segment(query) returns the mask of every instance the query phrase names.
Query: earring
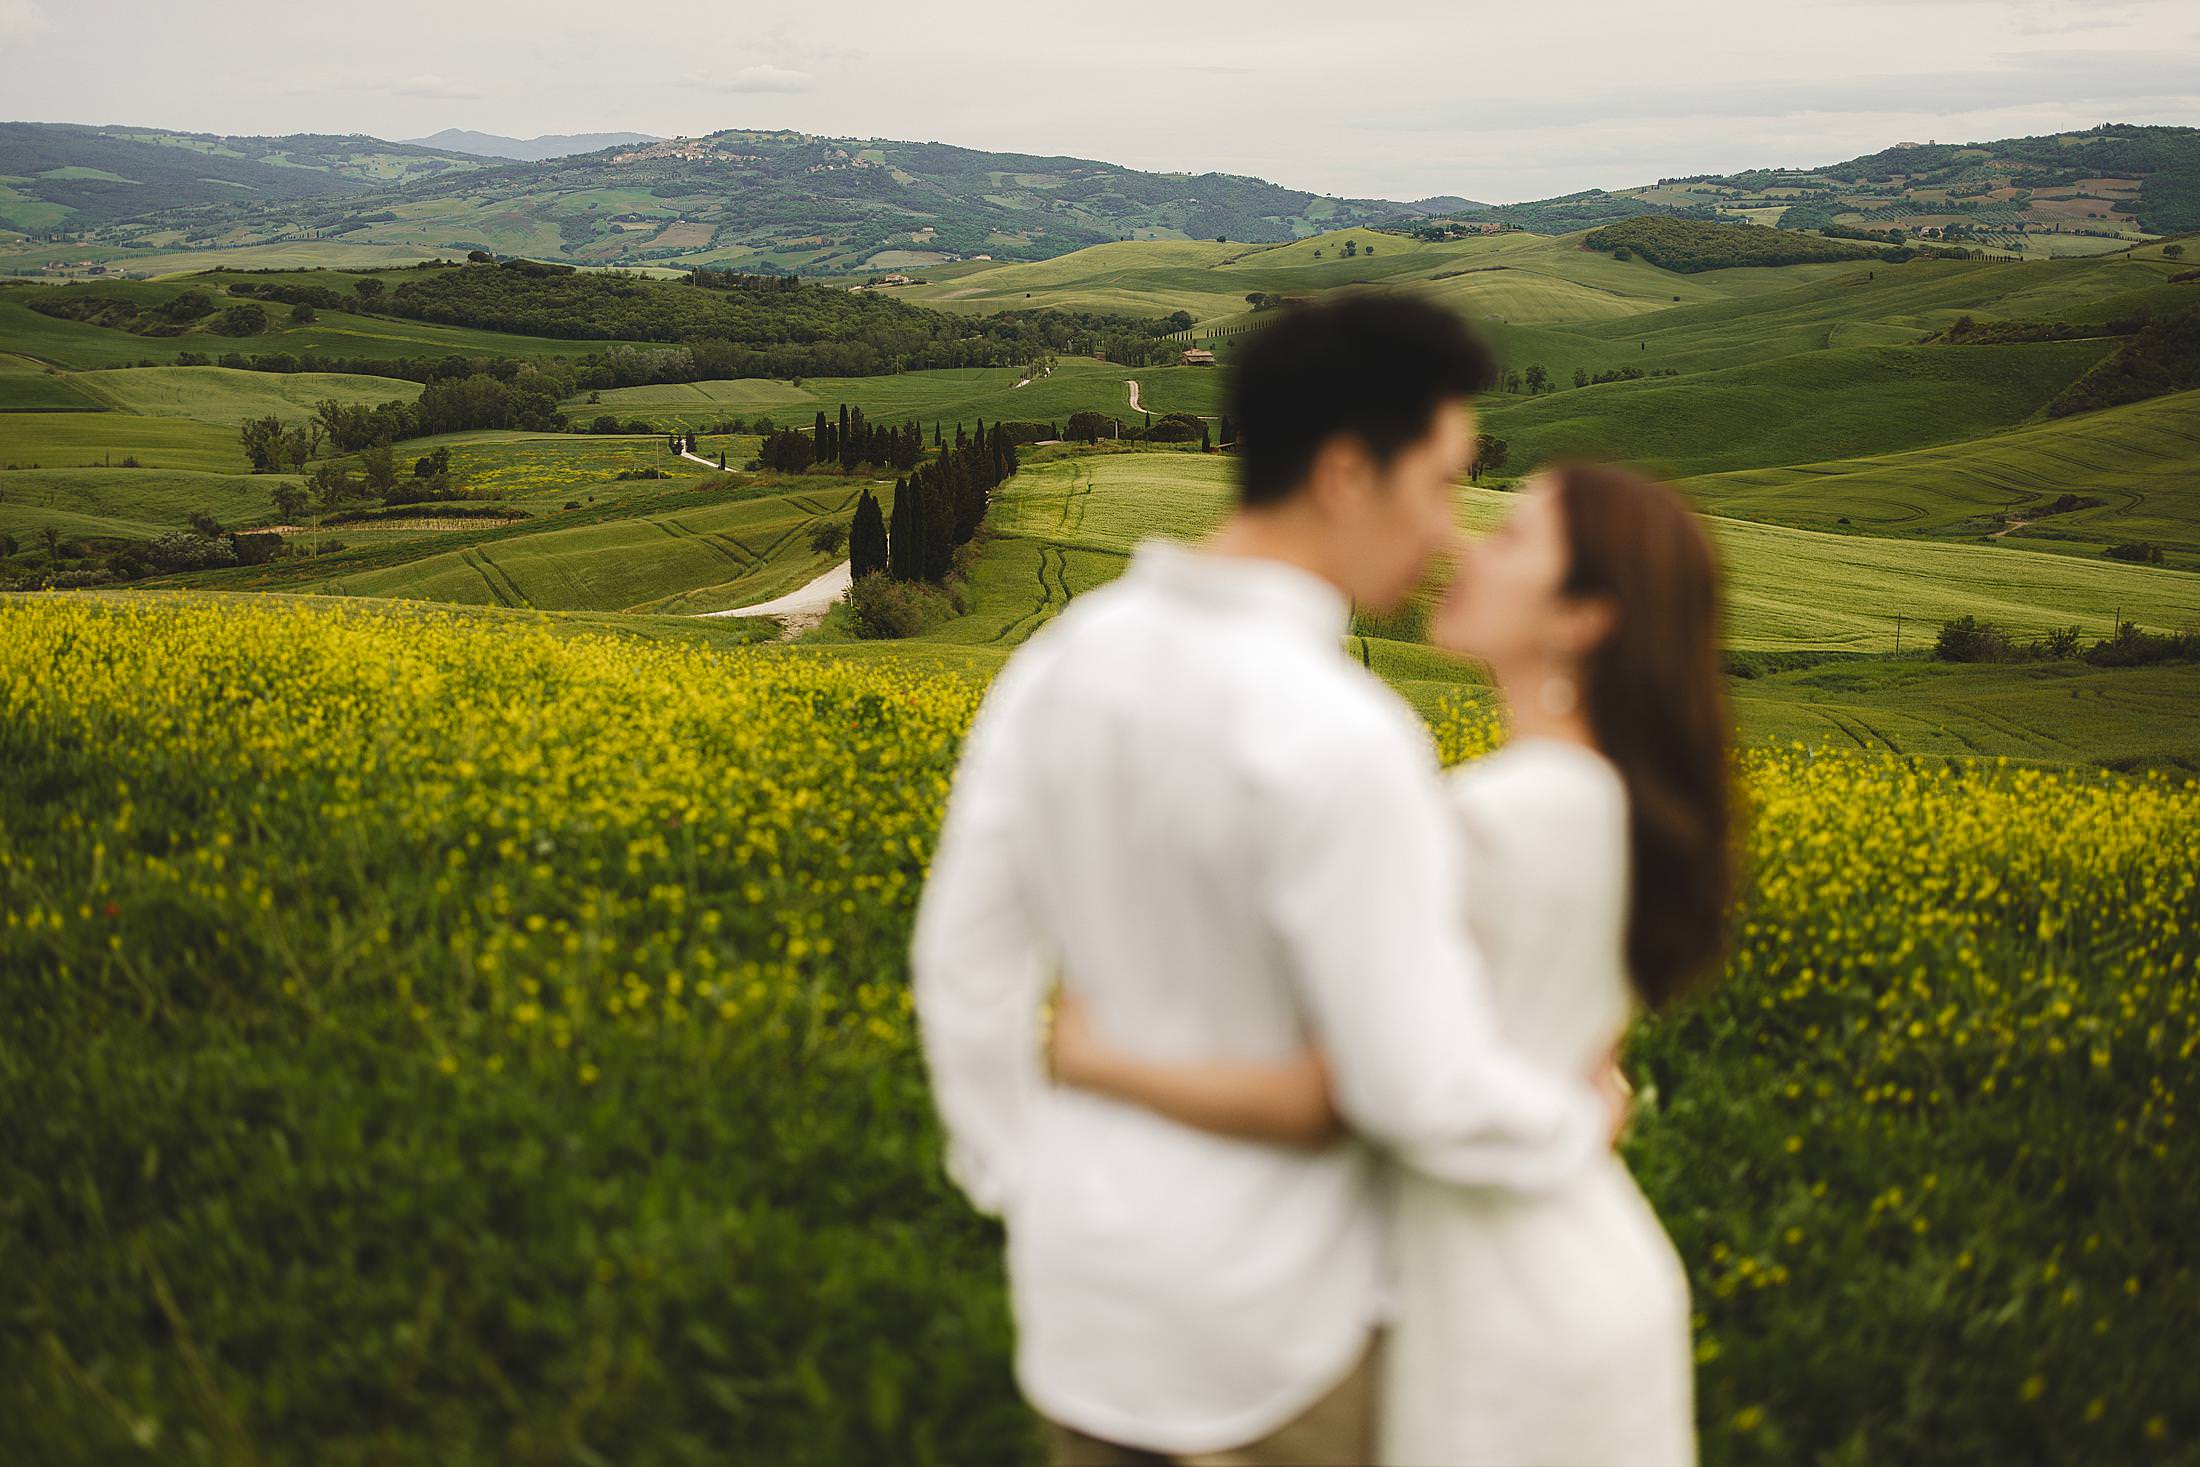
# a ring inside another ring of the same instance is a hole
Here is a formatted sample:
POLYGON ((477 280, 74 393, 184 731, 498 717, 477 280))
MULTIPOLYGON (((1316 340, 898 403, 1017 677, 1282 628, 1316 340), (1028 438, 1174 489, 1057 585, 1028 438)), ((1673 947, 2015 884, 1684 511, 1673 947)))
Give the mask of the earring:
POLYGON ((1560 676, 1552 676, 1543 681, 1538 691, 1538 702, 1544 714, 1556 718, 1563 718, 1571 714, 1578 705, 1578 692, 1573 680, 1560 676))

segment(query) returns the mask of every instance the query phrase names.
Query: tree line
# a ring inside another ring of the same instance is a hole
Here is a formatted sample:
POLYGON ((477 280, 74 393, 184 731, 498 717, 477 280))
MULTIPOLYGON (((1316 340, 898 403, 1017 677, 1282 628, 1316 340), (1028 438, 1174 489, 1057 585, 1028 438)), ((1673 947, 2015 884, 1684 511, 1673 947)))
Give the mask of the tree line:
POLYGON ((690 358, 611 354, 584 361, 576 374, 584 388, 729 376, 867 375, 942 367, 1019 365, 1048 350, 1101 354, 1138 366, 1169 356, 1166 321, 1049 309, 961 317, 881 295, 773 276, 697 269, 679 283, 531 268, 532 262, 508 261, 424 272, 398 286, 370 308, 400 318, 539 337, 682 345, 690 358))

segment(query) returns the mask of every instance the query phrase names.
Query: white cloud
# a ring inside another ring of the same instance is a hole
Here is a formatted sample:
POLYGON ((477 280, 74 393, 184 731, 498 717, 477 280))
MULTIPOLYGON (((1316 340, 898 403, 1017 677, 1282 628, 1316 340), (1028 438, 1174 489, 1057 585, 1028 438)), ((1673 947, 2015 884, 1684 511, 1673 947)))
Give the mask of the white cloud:
POLYGON ((479 88, 432 74, 419 74, 395 83, 393 89, 398 95, 444 100, 477 100, 485 95, 479 88))
POLYGON ((815 83, 811 74, 767 64, 754 64, 740 68, 724 77, 697 76, 697 84, 735 93, 791 93, 809 91, 815 83))
POLYGON ((47 33, 52 27, 45 10, 34 0, 0 0, 0 49, 23 45, 47 33))

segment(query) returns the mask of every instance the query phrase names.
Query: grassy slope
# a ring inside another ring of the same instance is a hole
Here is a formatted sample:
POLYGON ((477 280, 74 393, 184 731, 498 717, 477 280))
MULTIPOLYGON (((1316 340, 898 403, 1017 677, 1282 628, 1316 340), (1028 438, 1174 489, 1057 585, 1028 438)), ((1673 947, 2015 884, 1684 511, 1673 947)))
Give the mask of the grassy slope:
MULTIPOLYGON (((529 506, 537 517, 514 524, 437 531, 381 532, 368 527, 332 526, 325 534, 345 547, 340 553, 186 576, 174 582, 217 590, 270 589, 547 610, 684 614, 758 603, 793 589, 828 570, 835 560, 811 549, 808 532, 821 519, 847 519, 866 481, 829 476, 719 476, 689 466, 691 482, 671 488, 658 481, 605 482, 599 495, 553 484, 527 491, 519 481, 539 470, 540 462, 523 456, 510 465, 504 502, 529 506)), ((473 452, 532 446, 523 438, 514 443, 475 443, 473 452)), ((467 444, 453 455, 463 481, 467 444)), ((591 440, 572 440, 575 449, 601 448, 591 440)), ((873 484, 890 503, 891 484, 873 484)))
MULTIPOLYGON (((271 309, 272 328, 256 336, 233 338, 201 333, 172 337, 147 337, 112 328, 49 317, 29 309, 27 291, 46 287, 0 289, 0 339, 13 351, 68 368, 81 370, 172 362, 185 351, 216 357, 225 354, 318 353, 375 360, 451 354, 537 358, 575 356, 602 349, 610 343, 530 337, 330 310, 310 325, 292 325, 284 308, 271 309)), ((174 287, 200 283, 191 279, 171 283, 136 285, 137 290, 174 294, 174 287)), ((129 290, 128 283, 102 288, 111 291, 129 290)))
POLYGON ((2200 567, 2200 392, 2187 392, 2092 413, 2028 424, 1991 436, 1917 449, 1781 467, 1739 470, 1691 478, 1684 486, 1718 513, 1831 530, 1844 519, 1859 530, 1875 534, 1973 536, 2000 530, 2006 514, 2017 518, 2065 493, 2105 500, 2096 507, 2037 520, 2009 533, 2004 543, 2027 548, 2066 548, 2089 555, 2123 540, 2146 539, 2179 553, 2186 568, 2200 567))
POLYGON ((67 376, 52 371, 34 359, 0 352, 0 412, 96 411, 103 405, 88 395, 67 376))
POLYGON ((125 457, 135 457, 143 466, 240 473, 248 469, 236 428, 175 417, 146 417, 114 412, 22 412, 0 414, 0 464, 22 467, 61 468, 121 462, 125 457))
POLYGON ((1629 458, 1668 476, 1790 464, 1976 437, 2023 421, 2039 411, 2057 392, 2112 349, 2112 343, 2085 340, 2008 346, 1838 347, 1710 372, 1570 388, 1534 398, 1492 397, 1484 409, 1485 429, 1509 441, 1514 470, 1565 455, 1629 458))
POLYGON ((310 417, 316 404, 325 399, 369 405, 391 400, 413 401, 420 396, 421 383, 387 377, 329 373, 268 373, 208 366, 170 367, 86 371, 65 378, 92 398, 122 412, 187 419, 230 427, 271 414, 291 421, 310 417))
MULTIPOLYGON (((2200 575, 1987 547, 1833 535, 1720 518, 1713 521, 1729 573, 1730 645, 1738 649, 1882 651, 1894 648, 1898 613, 1909 637, 1929 635, 1941 620, 1970 613, 2028 633, 2073 623, 2105 636, 2116 612, 2157 629, 2182 625, 2200 613, 2200 575)), ((1129 549, 1146 535, 1194 535, 1219 518, 1229 502, 1229 461, 1219 455, 1133 453, 1097 457, 1037 455, 996 503, 996 535, 974 579, 974 608, 926 640, 1003 644, 1019 642, 1076 594, 1117 574, 1129 549)), ((1462 521, 1484 529, 1505 513, 1509 496, 1481 489, 1463 495, 1462 521)))
POLYGON ((50 526, 66 537, 146 539, 184 526, 193 512, 205 510, 231 529, 275 521, 270 492, 278 482, 297 482, 288 477, 151 468, 94 468, 23 470, 0 475, 0 526, 28 545, 39 530, 50 526))
POLYGON ((1986 756, 2200 771, 2200 731, 2189 714, 2200 702, 2200 665, 2104 670, 2073 662, 1964 667, 1928 661, 1868 661, 1835 664, 1736 684, 1735 712, 1745 737, 1911 753, 1986 756))

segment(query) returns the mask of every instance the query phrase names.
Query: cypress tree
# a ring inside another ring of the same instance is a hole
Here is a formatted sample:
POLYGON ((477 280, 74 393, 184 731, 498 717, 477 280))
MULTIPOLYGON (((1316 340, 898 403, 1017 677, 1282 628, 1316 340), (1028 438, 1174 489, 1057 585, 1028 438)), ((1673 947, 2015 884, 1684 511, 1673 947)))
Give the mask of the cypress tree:
POLYGON ((849 548, 852 575, 857 578, 883 571, 887 557, 885 524, 878 504, 870 490, 865 488, 850 527, 849 548))
POLYGON ((894 505, 891 513, 888 570, 895 580, 915 580, 917 563, 920 557, 917 551, 912 520, 915 496, 911 493, 907 480, 897 480, 894 505))

